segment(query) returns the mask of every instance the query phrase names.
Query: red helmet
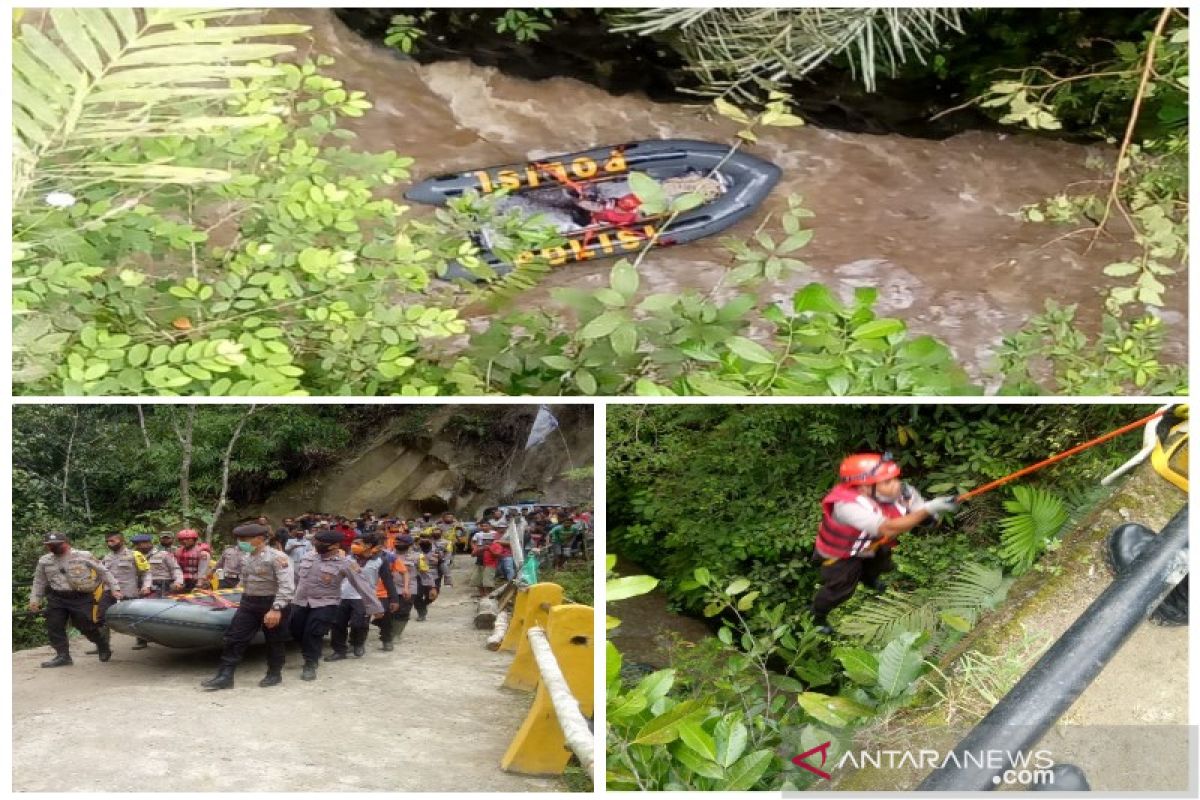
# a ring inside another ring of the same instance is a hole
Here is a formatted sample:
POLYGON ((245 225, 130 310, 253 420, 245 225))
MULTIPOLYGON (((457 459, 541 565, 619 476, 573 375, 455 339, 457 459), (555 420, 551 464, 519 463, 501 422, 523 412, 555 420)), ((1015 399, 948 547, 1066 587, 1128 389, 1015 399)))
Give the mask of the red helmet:
POLYGON ((183 529, 177 534, 177 538, 182 539, 198 539, 198 532, 193 529, 183 529))
POLYGON ((890 453, 886 452, 881 455, 872 453, 850 455, 843 460, 839 469, 839 482, 851 486, 870 485, 900 476, 900 469, 890 453))
POLYGON ((616 202, 617 207, 621 209, 621 210, 630 211, 636 210, 641 205, 641 201, 636 195, 631 193, 620 197, 616 202))

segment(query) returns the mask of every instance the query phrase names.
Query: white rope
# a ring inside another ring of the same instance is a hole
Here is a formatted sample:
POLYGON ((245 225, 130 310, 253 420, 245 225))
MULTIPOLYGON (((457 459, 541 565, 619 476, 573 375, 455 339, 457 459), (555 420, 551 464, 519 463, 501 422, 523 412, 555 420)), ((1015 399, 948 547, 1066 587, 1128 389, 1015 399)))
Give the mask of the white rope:
POLYGON ((528 632, 528 639, 539 670, 540 678, 550 697, 561 729, 568 745, 594 782, 594 762, 593 758, 594 740, 592 733, 576 699, 569 688, 542 628, 533 626, 528 632))
POLYGON ((497 615, 493 631, 486 642, 486 649, 494 651, 498 649, 506 634, 509 624, 511 615, 509 611, 504 610, 497 615))

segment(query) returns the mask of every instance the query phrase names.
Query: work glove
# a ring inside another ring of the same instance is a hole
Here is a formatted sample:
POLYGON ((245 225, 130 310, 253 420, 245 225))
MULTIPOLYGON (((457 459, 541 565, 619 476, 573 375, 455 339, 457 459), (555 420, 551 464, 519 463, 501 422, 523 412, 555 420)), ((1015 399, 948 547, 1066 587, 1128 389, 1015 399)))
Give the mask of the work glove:
POLYGON ((926 502, 923 507, 932 517, 940 519, 944 515, 956 513, 959 508, 959 504, 954 496, 943 496, 932 499, 926 502))

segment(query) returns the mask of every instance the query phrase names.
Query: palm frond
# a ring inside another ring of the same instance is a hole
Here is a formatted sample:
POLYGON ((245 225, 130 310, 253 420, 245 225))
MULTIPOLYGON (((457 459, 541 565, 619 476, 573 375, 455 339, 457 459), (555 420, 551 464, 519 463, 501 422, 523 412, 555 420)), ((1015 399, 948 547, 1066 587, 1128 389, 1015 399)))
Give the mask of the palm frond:
POLYGON ((702 85, 700 94, 754 99, 760 89, 778 88, 780 81, 800 78, 836 56, 844 56, 869 92, 875 89, 878 70, 883 69, 892 74, 910 58, 923 62, 926 53, 936 47, 948 31, 961 33, 962 10, 947 8, 754 8, 689 9, 667 8, 619 12, 614 15, 614 31, 644 35, 669 34, 702 85))
POLYGON ((1005 598, 1013 580, 997 568, 970 562, 964 565, 943 582, 919 592, 904 594, 893 592, 871 599, 837 623, 841 632, 860 638, 864 644, 888 640, 907 632, 927 632, 933 635, 934 654, 944 649, 956 638, 976 623, 984 611, 997 607, 1005 598))
MULTIPOLYGON (((182 135, 269 122, 271 115, 223 116, 206 114, 197 101, 220 99, 239 91, 229 81, 275 74, 275 68, 259 61, 291 51, 292 46, 252 40, 302 33, 308 26, 289 24, 222 25, 207 27, 206 22, 255 12, 235 9, 128 8, 90 9, 53 8, 43 16, 40 25, 23 24, 13 41, 14 204, 18 203, 39 177, 52 168, 55 157, 119 143, 131 137, 182 135), (181 108, 200 112, 180 114, 181 108)), ((224 173, 181 169, 162 164, 124 169, 110 164, 94 165, 104 179, 186 183, 219 179, 224 173)), ((92 168, 85 159, 72 158, 75 176, 91 174, 92 168)))
POLYGON ((1044 549, 1049 539, 1060 531, 1069 516, 1062 499, 1041 489, 1019 485, 1012 488, 1013 499, 1005 502, 1005 508, 1012 515, 1001 521, 1002 539, 1000 555, 1016 574, 1021 574, 1030 568, 1037 557, 1044 549))

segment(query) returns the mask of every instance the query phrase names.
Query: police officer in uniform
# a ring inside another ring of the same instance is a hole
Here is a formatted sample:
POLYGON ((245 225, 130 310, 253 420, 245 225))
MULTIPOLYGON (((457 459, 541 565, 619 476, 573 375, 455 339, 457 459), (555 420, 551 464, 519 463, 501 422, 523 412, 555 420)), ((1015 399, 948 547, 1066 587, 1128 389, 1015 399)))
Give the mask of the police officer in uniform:
POLYGON ((219 582, 218 588, 233 588, 237 586, 244 567, 245 555, 240 548, 240 541, 224 549, 216 565, 219 582))
POLYGON ((269 688, 282 682, 282 670, 285 660, 285 644, 290 602, 295 591, 291 562, 287 555, 267 546, 271 532, 269 527, 256 523, 246 523, 234 529, 233 534, 243 557, 241 577, 243 584, 243 594, 236 612, 224 636, 224 646, 217 674, 200 685, 210 690, 233 688, 234 673, 247 647, 259 630, 263 631, 268 650, 268 672, 258 685, 269 688))
POLYGON ((124 598, 121 588, 110 572, 88 552, 71 549, 67 535, 59 532, 50 532, 42 539, 48 551, 36 563, 29 610, 38 612, 46 599, 46 618, 48 638, 56 653, 55 658, 40 665, 45 668, 72 665, 66 628, 69 619, 89 641, 97 645, 100 662, 107 662, 112 654, 106 632, 101 629, 93 615, 96 601, 95 592, 103 583, 118 601, 124 598))
POLYGON ((343 539, 343 534, 335 530, 322 530, 314 536, 314 550, 304 556, 297 567, 295 595, 290 626, 292 638, 300 642, 304 661, 301 678, 310 681, 315 679, 325 637, 336 618, 341 600, 342 581, 346 580, 364 601, 365 611, 373 619, 380 619, 384 609, 375 594, 375 587, 366 579, 360 566, 336 547, 343 539))
MULTIPOLYGON (((148 597, 152 591, 150 570, 144 559, 139 560, 139 555, 125 547, 124 536, 120 533, 113 533, 106 538, 106 544, 111 553, 104 556, 101 562, 117 581, 125 598, 148 597)), ((100 624, 104 625, 105 614, 118 600, 107 590, 101 597, 99 605, 99 616, 100 624)), ((138 638, 133 649, 144 649, 148 646, 146 640, 138 638)), ((106 625, 104 631, 107 639, 109 633, 106 625)))
POLYGON ((132 538, 136 550, 144 555, 150 568, 152 595, 159 598, 165 597, 168 593, 182 591, 184 578, 180 567, 173 555, 169 545, 172 534, 163 534, 166 544, 163 548, 152 548, 152 540, 149 534, 139 534, 132 538))

